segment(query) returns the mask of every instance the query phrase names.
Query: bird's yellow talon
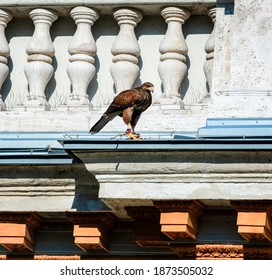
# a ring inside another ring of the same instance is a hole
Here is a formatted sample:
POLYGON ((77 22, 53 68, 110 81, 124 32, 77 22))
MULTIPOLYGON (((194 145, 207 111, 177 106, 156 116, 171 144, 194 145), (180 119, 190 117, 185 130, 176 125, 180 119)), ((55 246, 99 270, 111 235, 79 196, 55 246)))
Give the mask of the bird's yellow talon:
POLYGON ((130 140, 144 140, 144 138, 140 137, 140 134, 132 133, 127 133, 129 134, 125 134, 129 139, 130 140))

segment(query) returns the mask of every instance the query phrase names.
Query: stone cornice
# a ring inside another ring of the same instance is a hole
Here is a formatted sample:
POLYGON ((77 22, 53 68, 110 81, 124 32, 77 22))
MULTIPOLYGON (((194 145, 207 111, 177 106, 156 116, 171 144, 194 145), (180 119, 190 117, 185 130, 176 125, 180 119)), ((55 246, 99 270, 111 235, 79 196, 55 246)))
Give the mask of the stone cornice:
POLYGON ((261 259, 263 260, 268 259, 272 259, 272 246, 244 246, 244 253, 245 259, 254 259, 252 260, 261 259))
MULTIPOLYGON (((180 149, 172 147, 173 150, 162 150, 163 143, 161 149, 155 150, 147 140, 146 145, 150 145, 149 149, 140 150, 140 146, 136 148, 125 147, 121 150, 116 149, 117 144, 113 144, 113 150, 107 150, 107 152, 99 150, 92 150, 87 148, 84 150, 79 150, 81 143, 71 143, 67 148, 74 146, 70 151, 84 162, 88 171, 95 175, 103 175, 97 179, 105 180, 104 175, 128 175, 134 175, 136 178, 143 174, 144 177, 147 173, 158 174, 159 178, 163 167, 163 177, 169 174, 171 176, 186 176, 186 182, 191 181, 197 182, 196 180, 209 183, 214 181, 222 183, 236 183, 251 183, 260 182, 268 184, 271 180, 271 168, 269 163, 272 153, 272 151, 250 151, 250 159, 248 156, 249 151, 243 150, 232 151, 226 150, 192 150, 180 149)), ((146 182, 149 179, 145 178, 146 182)))

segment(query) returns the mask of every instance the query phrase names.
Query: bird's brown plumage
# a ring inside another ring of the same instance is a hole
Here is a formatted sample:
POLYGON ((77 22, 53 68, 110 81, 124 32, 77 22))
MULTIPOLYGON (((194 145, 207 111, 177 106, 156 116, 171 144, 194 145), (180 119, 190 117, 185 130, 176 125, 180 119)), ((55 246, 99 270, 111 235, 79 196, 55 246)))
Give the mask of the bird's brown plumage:
POLYGON ((95 125, 90 129, 90 133, 94 134, 100 131, 106 124, 117 116, 122 117, 128 128, 132 134, 136 125, 142 113, 150 106, 152 102, 152 98, 151 93, 153 92, 154 86, 151 82, 146 82, 139 87, 123 91, 116 96, 105 112, 95 125))

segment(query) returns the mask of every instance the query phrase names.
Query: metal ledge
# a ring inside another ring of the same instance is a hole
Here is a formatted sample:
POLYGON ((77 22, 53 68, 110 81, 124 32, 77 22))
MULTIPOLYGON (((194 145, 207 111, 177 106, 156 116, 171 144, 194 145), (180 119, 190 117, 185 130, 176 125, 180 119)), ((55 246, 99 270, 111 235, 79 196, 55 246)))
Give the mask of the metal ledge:
POLYGON ((65 150, 70 151, 77 151, 79 152, 85 150, 92 151, 101 151, 105 150, 110 151, 130 151, 134 150, 141 151, 145 150, 145 151, 172 150, 185 150, 189 151, 198 150, 238 150, 242 151, 247 150, 272 150, 272 139, 264 139, 260 140, 256 139, 240 139, 236 140, 230 139, 219 140, 213 139, 197 139, 193 140, 183 139, 182 140, 176 139, 168 140, 140 140, 136 141, 120 140, 70 140, 62 141, 63 146, 65 150))
POLYGON ((207 119, 205 127, 199 128, 197 132, 145 132, 141 134, 142 140, 134 141, 129 140, 123 134, 116 132, 99 133, 95 135, 91 135, 85 132, 70 132, 64 133, 48 132, 0 133, 0 164, 66 164, 71 164, 74 159, 78 158, 72 154, 76 152, 81 153, 85 151, 89 152, 102 151, 183 151, 223 151, 227 150, 240 151, 272 151, 272 118, 259 118, 227 119, 219 118, 217 119, 207 119))
POLYGON ((64 150, 62 146, 58 141, 60 139, 65 139, 66 135, 61 133, 35 133, 27 132, 25 133, 0 133, 0 164, 71 164, 73 161, 72 157, 66 152, 64 150))

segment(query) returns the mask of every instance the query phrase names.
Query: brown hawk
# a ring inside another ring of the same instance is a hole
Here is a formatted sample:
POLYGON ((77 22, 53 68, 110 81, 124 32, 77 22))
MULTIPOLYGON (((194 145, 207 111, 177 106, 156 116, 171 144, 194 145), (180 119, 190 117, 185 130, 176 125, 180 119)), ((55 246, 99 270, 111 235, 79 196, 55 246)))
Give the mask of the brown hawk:
POLYGON ((134 129, 142 113, 151 105, 152 101, 152 93, 154 89, 154 85, 149 82, 145 82, 139 87, 134 88, 120 92, 113 100, 106 111, 94 126, 90 129, 90 133, 94 134, 100 131, 108 122, 112 120, 117 116, 123 117, 123 120, 127 126, 127 131, 126 129, 125 135, 132 139, 136 139, 139 138, 139 134, 134 134, 134 129))

